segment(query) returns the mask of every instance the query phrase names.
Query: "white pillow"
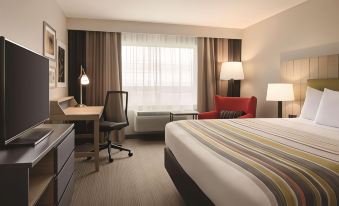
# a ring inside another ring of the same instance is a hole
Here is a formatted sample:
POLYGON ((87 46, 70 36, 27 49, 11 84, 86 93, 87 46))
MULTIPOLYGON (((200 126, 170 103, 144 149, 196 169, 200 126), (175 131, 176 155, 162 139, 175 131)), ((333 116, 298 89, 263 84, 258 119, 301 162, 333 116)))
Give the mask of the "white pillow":
POLYGON ((330 90, 329 89, 325 89, 321 100, 319 106, 317 114, 316 113, 315 123, 323 125, 335 127, 339 128, 339 92, 330 90))
POLYGON ((316 116, 318 109, 322 96, 323 92, 319 90, 309 87, 307 87, 306 94, 306 96, 303 107, 301 111, 300 117, 305 119, 314 120, 316 116))

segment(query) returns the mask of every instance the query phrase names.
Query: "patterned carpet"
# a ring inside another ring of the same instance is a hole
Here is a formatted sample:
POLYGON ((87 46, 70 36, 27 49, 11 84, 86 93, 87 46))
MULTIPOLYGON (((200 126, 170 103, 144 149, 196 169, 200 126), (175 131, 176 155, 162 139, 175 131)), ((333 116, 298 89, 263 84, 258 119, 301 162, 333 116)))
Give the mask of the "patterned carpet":
POLYGON ((76 178, 74 192, 71 205, 81 206, 90 205, 95 205, 106 206, 104 205, 117 206, 141 205, 150 206, 168 206, 185 205, 171 180, 164 167, 164 140, 149 140, 145 139, 128 139, 124 142, 124 146, 133 150, 135 156, 128 157, 127 152, 112 151, 114 162, 108 164, 107 154, 107 150, 100 151, 100 170, 98 173, 94 172, 94 165, 92 161, 84 158, 77 159, 75 173, 76 178))

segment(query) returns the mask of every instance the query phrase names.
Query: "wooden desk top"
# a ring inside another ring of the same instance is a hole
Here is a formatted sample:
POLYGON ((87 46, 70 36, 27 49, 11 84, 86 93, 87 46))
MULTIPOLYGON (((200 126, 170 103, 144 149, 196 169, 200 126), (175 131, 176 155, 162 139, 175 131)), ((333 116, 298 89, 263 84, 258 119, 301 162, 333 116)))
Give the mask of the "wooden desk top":
POLYGON ((102 106, 88 106, 86 107, 69 107, 63 110, 64 114, 60 114, 50 115, 51 120, 99 120, 103 112, 104 107, 102 106))

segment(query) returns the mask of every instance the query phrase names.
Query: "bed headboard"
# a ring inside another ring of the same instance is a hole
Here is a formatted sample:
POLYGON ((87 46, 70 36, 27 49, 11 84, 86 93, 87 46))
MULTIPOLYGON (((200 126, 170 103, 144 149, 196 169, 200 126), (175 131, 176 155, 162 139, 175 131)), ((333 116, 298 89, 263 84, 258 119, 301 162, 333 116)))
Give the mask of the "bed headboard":
POLYGON ((311 87, 322 91, 326 88, 337 91, 339 91, 339 79, 312 79, 307 81, 307 85, 311 87))
POLYGON ((307 87, 309 83, 309 85, 318 89, 322 89, 326 87, 333 90, 339 90, 338 86, 336 87, 339 76, 339 57, 338 53, 333 55, 319 56, 300 59, 285 60, 281 62, 280 73, 281 78, 281 82, 287 83, 291 83, 294 85, 295 101, 291 102, 283 102, 283 117, 286 117, 290 114, 299 115, 304 102, 307 87), (330 86, 334 83, 334 87, 330 86))

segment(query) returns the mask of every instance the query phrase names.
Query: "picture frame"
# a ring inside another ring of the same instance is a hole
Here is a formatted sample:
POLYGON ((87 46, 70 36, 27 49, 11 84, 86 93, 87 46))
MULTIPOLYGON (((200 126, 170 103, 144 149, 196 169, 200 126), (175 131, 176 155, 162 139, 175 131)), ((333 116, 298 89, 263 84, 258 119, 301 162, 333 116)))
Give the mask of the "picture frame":
POLYGON ((57 43, 57 62, 56 77, 57 87, 67 87, 68 75, 68 61, 67 46, 62 42, 58 40, 57 43))
POLYGON ((56 73, 54 68, 49 68, 49 88, 55 88, 56 73))
POLYGON ((55 60, 56 56, 56 32, 48 23, 44 21, 43 24, 43 55, 48 58, 52 60, 55 60))
POLYGON ((49 61, 49 88, 55 88, 56 86, 56 62, 54 61, 49 61))

